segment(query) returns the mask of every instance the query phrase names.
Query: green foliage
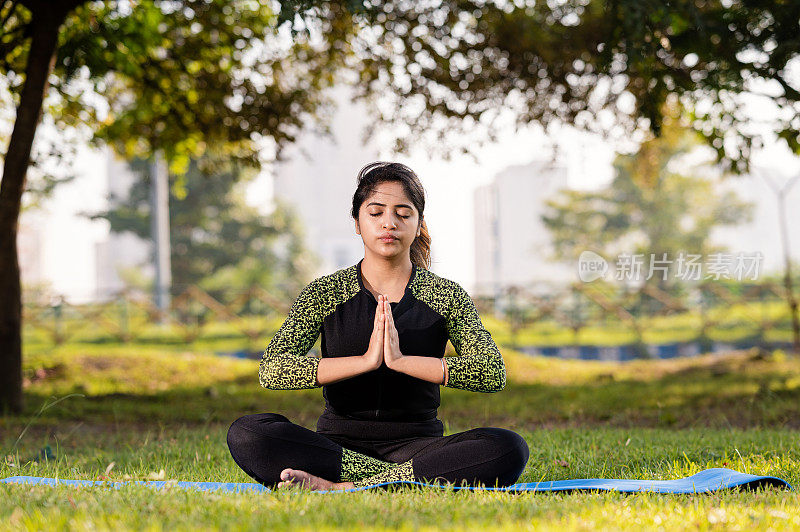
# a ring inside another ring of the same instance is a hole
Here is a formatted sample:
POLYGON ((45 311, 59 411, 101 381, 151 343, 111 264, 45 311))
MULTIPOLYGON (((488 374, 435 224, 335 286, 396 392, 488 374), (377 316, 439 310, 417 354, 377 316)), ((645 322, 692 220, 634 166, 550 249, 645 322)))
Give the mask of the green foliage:
POLYGON ((331 15, 331 11, 343 11, 359 16, 374 16, 382 8, 379 3, 371 3, 360 0, 343 0, 336 2, 321 2, 317 0, 282 0, 280 4, 277 20, 278 27, 283 26, 288 23, 293 39, 299 34, 310 35, 309 28, 309 23, 331 15), (301 23, 300 28, 296 23, 299 19, 301 23))
MULTIPOLYGON (((547 201, 548 210, 541 219, 551 233, 555 252, 553 258, 559 260, 576 260, 582 251, 591 250, 607 258, 619 253, 653 255, 660 260, 665 252, 668 259, 674 261, 680 252, 703 255, 723 251, 722 247, 713 245, 708 241, 714 227, 743 223, 751 219, 754 205, 739 199, 734 192, 717 193, 717 180, 678 173, 670 166, 697 146, 694 135, 673 122, 668 122, 663 129, 661 137, 644 142, 636 154, 618 156, 614 165, 615 177, 605 189, 589 192, 564 189, 554 198, 547 201)), ((662 284, 670 284, 673 264, 669 264, 668 281, 662 284)), ((697 165, 692 171, 700 173, 705 167, 697 165)), ((657 274, 653 279, 662 280, 657 274)))
POLYGON ((512 112, 519 124, 568 125, 620 139, 638 138, 636 133, 659 135, 668 112, 665 107, 680 102, 687 107, 690 124, 715 151, 718 162, 733 172, 746 172, 753 149, 764 143, 761 135, 750 127, 740 94, 751 89, 778 108, 773 131, 795 153, 800 153, 798 126, 800 92, 791 77, 790 63, 800 52, 800 34, 797 30, 800 4, 793 2, 732 0, 728 1, 591 0, 494 2, 478 0, 436 2, 431 5, 397 0, 379 3, 385 12, 373 16, 374 39, 359 35, 357 43, 361 58, 360 83, 366 98, 378 86, 392 102, 382 119, 408 127, 397 139, 396 147, 403 150, 417 139, 431 137, 430 150, 448 153, 453 149, 446 141, 450 132, 482 131, 491 134, 458 147, 467 154, 477 142, 493 139, 494 125, 500 110, 512 112), (419 108, 402 104, 410 99, 419 101, 419 108))
MULTIPOLYGON (((327 132, 324 118, 331 103, 321 92, 330 86, 348 51, 333 44, 346 40, 349 27, 326 19, 320 21, 323 38, 312 44, 310 38, 299 34, 289 41, 280 34, 272 2, 187 0, 178 2, 139 0, 132 2, 81 2, 62 25, 46 111, 59 129, 72 127, 91 131, 94 144, 109 143, 123 156, 148 158, 156 149, 162 149, 173 173, 180 175, 188 168, 190 158, 209 153, 256 168, 261 165, 260 152, 267 140, 278 158, 284 147, 294 141, 300 130, 318 121, 327 132)), ((7 76, 14 102, 18 102, 25 78, 31 12, 17 2, 0 2, 0 15, 8 14, 0 64, 0 75, 7 76)))
MULTIPOLYGON (((315 260, 303 243, 303 233, 299 220, 288 206, 278 201, 274 210, 267 217, 246 203, 243 190, 253 176, 253 172, 222 161, 211 161, 206 157, 191 160, 187 171, 183 176, 186 185, 182 191, 170 190, 170 221, 172 292, 175 296, 191 285, 197 285, 211 294, 221 296, 234 288, 244 290, 256 285, 272 292, 276 298, 291 300, 311 274, 315 260)), ((137 178, 131 187, 128 198, 109 197, 112 206, 109 210, 87 215, 92 219, 107 219, 112 232, 119 233, 128 231, 145 240, 151 238, 150 183, 147 161, 139 159, 131 164, 137 178)))
MULTIPOLYGON (((571 0, 563 2, 488 2, 477 0, 424 3, 393 0, 382 2, 289 0, 275 14, 267 2, 184 0, 180 2, 138 1, 132 3, 86 2, 71 14, 62 32, 53 85, 63 100, 50 110, 62 123, 87 123, 128 155, 145 153, 155 145, 166 148, 176 171, 193 156, 224 141, 232 152, 246 160, 253 134, 272 137, 277 143, 291 142, 304 113, 323 109, 319 89, 333 84, 336 71, 346 68, 357 76, 358 99, 387 98, 367 134, 381 123, 404 126, 395 131, 395 150, 406 151, 412 142, 434 137, 427 150, 449 157, 455 147, 466 154, 478 144, 495 138, 497 109, 511 110, 520 125, 535 123, 544 126, 566 124, 621 139, 648 132, 659 136, 671 105, 685 105, 690 126, 715 150, 717 160, 734 173, 747 170, 753 149, 764 143, 760 134, 749 128, 740 93, 752 90, 777 106, 773 131, 794 153, 800 153, 797 121, 800 92, 790 77, 800 48, 800 5, 794 2, 611 0, 571 0), (101 117, 68 82, 77 76, 86 77, 112 108, 109 117, 101 117), (480 131, 487 135, 457 147, 450 133, 480 131), (292 44, 285 52, 278 43, 279 28, 289 27, 292 44), (310 44, 310 28, 315 28, 323 42, 319 50, 310 44)), ((14 88, 22 85, 30 11, 13 1, 0 3, 8 18, 0 52, 0 72, 11 75, 14 88)))

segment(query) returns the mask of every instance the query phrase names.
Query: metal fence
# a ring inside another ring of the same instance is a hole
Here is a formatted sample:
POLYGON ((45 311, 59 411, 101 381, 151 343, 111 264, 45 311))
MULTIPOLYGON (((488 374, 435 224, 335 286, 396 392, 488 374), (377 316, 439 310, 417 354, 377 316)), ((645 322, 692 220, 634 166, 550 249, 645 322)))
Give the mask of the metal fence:
POLYGON ((151 295, 135 290, 123 290, 107 301, 74 305, 61 295, 47 297, 51 302, 43 303, 41 295, 35 301, 23 303, 23 322, 26 333, 43 335, 55 344, 62 344, 87 331, 96 339, 105 337, 123 343, 134 342, 153 332, 154 326, 162 329, 166 326, 187 343, 197 340, 214 324, 227 324, 231 330, 245 338, 255 341, 263 338, 270 330, 268 318, 287 314, 290 305, 256 285, 243 290, 229 290, 225 297, 213 296, 196 286, 190 286, 172 299, 169 311, 162 311, 153 303, 151 295))
MULTIPOLYGON (((784 332, 791 329, 785 288, 774 281, 745 283, 708 280, 691 286, 675 286, 665 289, 650 285, 635 289, 607 283, 577 283, 564 287, 545 286, 507 287, 494 296, 474 298, 481 316, 493 316, 504 321, 510 332, 510 343, 524 351, 548 354, 554 346, 523 345, 520 341, 520 333, 541 323, 571 331, 575 336, 588 327, 612 327, 628 331, 636 339, 628 346, 620 346, 618 358, 658 355, 662 353, 681 353, 680 347, 654 348, 644 343, 645 330, 654 319, 667 316, 691 317, 694 339, 700 351, 714 350, 714 341, 707 337, 712 327, 750 329, 749 343, 767 345, 766 336, 777 330, 784 332)), ((25 302, 23 321, 26 333, 58 345, 81 336, 119 342, 158 341, 153 331, 166 327, 181 341, 187 343, 212 335, 211 330, 224 324, 226 333, 253 342, 263 341, 274 333, 276 320, 285 318, 291 302, 275 296, 258 286, 212 295, 196 286, 190 286, 173 298, 168 312, 161 312, 153 303, 150 294, 130 290, 121 292, 106 302, 73 305, 63 297, 51 297, 46 302, 40 297, 25 302)), ((576 344, 559 356, 584 352, 588 358, 609 358, 598 349, 576 344)))

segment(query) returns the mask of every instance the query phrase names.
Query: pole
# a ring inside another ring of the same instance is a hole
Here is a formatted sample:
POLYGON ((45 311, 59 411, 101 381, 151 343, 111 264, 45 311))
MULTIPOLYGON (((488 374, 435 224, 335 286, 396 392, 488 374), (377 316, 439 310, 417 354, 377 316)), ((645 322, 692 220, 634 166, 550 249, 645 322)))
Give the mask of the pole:
POLYGON ((769 180, 765 174, 761 174, 775 193, 778 204, 778 212, 785 267, 784 284, 787 295, 787 300, 790 310, 790 317, 792 321, 793 339, 793 351, 795 356, 800 355, 800 318, 798 315, 798 303, 794 295, 791 267, 791 258, 789 246, 788 227, 786 219, 785 198, 791 188, 797 181, 800 176, 799 174, 790 179, 781 187, 779 187, 769 180))
POLYGON ((154 245, 154 261, 155 277, 154 296, 156 306, 159 310, 159 323, 165 323, 170 304, 171 271, 170 252, 169 209, 169 192, 168 175, 161 150, 157 150, 154 155, 150 166, 151 184, 151 233, 154 245))

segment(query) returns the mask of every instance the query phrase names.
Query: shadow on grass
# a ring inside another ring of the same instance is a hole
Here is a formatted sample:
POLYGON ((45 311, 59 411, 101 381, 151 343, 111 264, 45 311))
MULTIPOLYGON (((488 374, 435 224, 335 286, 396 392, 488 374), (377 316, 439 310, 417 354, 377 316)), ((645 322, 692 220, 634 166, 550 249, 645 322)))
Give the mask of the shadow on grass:
MULTIPOLYGON (((505 390, 494 395, 443 388, 439 416, 449 428, 465 429, 476 426, 499 426, 519 428, 598 426, 625 427, 800 428, 800 389, 795 376, 777 370, 760 371, 756 374, 745 371, 726 371, 722 367, 685 369, 650 380, 627 379, 618 381, 612 376, 602 376, 593 382, 578 384, 558 384, 509 382, 505 390)), ((217 381, 210 385, 172 388, 164 391, 145 393, 115 393, 91 395, 79 386, 64 392, 84 395, 69 398, 42 415, 37 424, 67 420, 77 420, 96 424, 157 423, 194 425, 231 423, 242 415, 260 412, 279 412, 295 422, 313 429, 324 404, 321 389, 278 391, 261 388, 255 375, 217 381)), ((45 404, 59 396, 27 392, 25 396, 26 409, 22 416, 4 418, 3 422, 8 426, 26 422, 45 404)))

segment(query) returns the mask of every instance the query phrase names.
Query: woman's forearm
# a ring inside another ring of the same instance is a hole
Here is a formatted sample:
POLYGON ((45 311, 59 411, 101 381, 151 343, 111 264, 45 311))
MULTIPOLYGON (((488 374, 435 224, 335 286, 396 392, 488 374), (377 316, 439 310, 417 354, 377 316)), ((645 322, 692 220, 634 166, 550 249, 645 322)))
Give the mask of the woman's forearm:
POLYGON ((333 383, 377 369, 374 365, 367 361, 365 357, 356 355, 357 356, 335 357, 325 357, 320 359, 317 371, 316 379, 319 386, 333 383))
POLYGON ((438 384, 442 384, 446 375, 443 375, 443 367, 442 358, 422 356, 403 356, 393 363, 391 369, 426 381, 438 384))

